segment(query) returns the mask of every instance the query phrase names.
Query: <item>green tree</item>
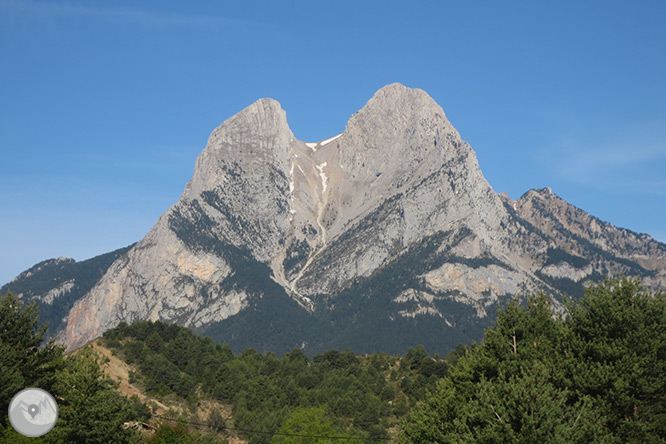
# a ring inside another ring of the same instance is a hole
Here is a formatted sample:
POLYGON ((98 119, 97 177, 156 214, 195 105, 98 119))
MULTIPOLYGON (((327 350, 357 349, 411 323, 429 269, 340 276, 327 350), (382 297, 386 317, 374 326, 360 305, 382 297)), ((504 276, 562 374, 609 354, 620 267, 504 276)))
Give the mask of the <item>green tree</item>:
POLYGON ((469 350, 460 358, 450 374, 439 383, 435 392, 404 420, 403 442, 539 442, 666 443, 666 298, 662 293, 651 294, 640 286, 639 281, 625 278, 610 280, 587 289, 580 301, 567 301, 567 318, 557 317, 544 296, 531 297, 527 309, 513 303, 499 314, 496 327, 487 330, 482 344, 469 350))
MULTIPOLYGON (((62 347, 56 346, 52 340, 43 345, 43 339, 47 326, 39 324, 39 315, 37 306, 33 303, 24 305, 16 296, 10 293, 0 298, 0 405, 8 406, 11 399, 16 393, 27 387, 39 387, 51 392, 53 388, 55 372, 62 364, 62 347)), ((0 415, 0 433, 8 425, 8 415, 0 415)))
POLYGON ((409 348, 405 356, 401 361, 401 366, 412 369, 417 369, 421 364, 423 360, 427 358, 431 359, 423 345, 419 344, 416 348, 409 348))
POLYGON ((639 280, 623 279, 610 280, 588 289, 580 301, 571 301, 567 304, 569 336, 561 351, 566 363, 562 382, 573 391, 593 398, 604 414, 607 428, 622 443, 666 443, 666 296, 662 293, 652 294, 641 287, 639 280))
POLYGON ((162 338, 156 330, 147 337, 145 342, 147 347, 154 352, 159 352, 163 348, 164 342, 162 338))
POLYGON ((278 431, 279 435, 275 435, 270 442, 273 444, 323 444, 328 443, 351 444, 357 444, 359 439, 340 439, 341 437, 358 438, 363 436, 357 432, 345 430, 334 423, 334 421, 327 416, 323 408, 298 408, 292 412, 288 419, 284 422, 278 431), (335 439, 326 439, 326 437, 332 437, 335 439))
POLYGON ((204 434, 188 431, 184 425, 179 424, 174 426, 164 424, 159 427, 154 435, 145 441, 148 444, 225 444, 229 442, 225 439, 213 434, 204 434))
POLYGON ((440 380, 434 393, 409 414, 403 425, 403 442, 420 443, 478 442, 483 443, 518 442, 530 443, 539 441, 552 443, 601 442, 602 428, 599 424, 599 414, 591 405, 591 399, 583 396, 576 401, 566 389, 557 385, 561 379, 554 354, 565 333, 562 321, 555 316, 548 299, 543 294, 529 298, 527 309, 514 302, 499 313, 496 326, 487 330, 483 344, 470 350, 462 356, 446 378, 440 380))
POLYGON ((174 426, 162 425, 156 432, 147 442, 153 444, 189 444, 193 443, 193 438, 188 433, 185 427, 178 425, 174 426))
POLYGON ((114 383, 102 375, 96 354, 90 347, 86 347, 66 360, 66 366, 57 373, 57 381, 55 388, 59 409, 58 421, 53 429, 45 438, 48 443, 105 443, 130 443, 135 432, 122 426, 125 422, 135 419, 136 410, 129 401, 118 392, 114 383))

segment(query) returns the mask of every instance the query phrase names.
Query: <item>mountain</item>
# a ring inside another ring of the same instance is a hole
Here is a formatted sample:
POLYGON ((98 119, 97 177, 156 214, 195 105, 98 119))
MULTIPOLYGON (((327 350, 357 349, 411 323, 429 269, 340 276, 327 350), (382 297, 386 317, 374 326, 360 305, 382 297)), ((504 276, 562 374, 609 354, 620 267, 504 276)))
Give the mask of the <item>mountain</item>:
POLYGON ((647 284, 655 287, 666 284, 666 246, 643 235, 609 225, 568 204, 547 189, 529 191, 516 201, 494 192, 483 176, 474 152, 449 122, 440 106, 423 91, 394 83, 381 89, 349 120, 342 134, 313 144, 295 139, 279 102, 261 99, 217 127, 197 160, 193 176, 176 204, 163 214, 148 234, 125 254, 117 258, 89 292, 72 306, 61 338, 71 349, 83 344, 119 323, 143 319, 176 322, 240 349, 248 347, 282 353, 299 346, 311 354, 332 348, 399 353, 421 342, 429 351, 445 353, 457 344, 482 338, 483 329, 493 321, 495 306, 509 298, 541 290, 551 295, 556 304, 563 293, 579 295, 587 284, 618 274, 644 277, 647 284))
POLYGON ((88 293, 92 287, 96 284, 115 260, 130 250, 132 245, 78 263, 73 259, 64 257, 42 261, 19 275, 10 282, 0 288, 0 295, 4 295, 10 291, 25 301, 34 302, 39 307, 40 321, 48 323, 47 336, 52 336, 64 327, 67 316, 74 303, 88 293))

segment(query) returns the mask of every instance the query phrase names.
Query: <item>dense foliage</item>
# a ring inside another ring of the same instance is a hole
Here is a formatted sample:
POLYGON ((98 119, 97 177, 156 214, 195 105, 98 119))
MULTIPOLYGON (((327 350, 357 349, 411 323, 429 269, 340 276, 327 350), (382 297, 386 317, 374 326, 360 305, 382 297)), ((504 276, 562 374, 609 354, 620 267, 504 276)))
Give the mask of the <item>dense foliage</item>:
POLYGON ((281 357, 248 349, 235 355, 229 346, 218 344, 175 325, 146 321, 121 325, 105 333, 103 343, 136 369, 130 376, 134 383, 155 397, 184 399, 193 411, 205 400, 214 399, 233 408, 233 421, 224 420, 218 411, 211 414, 204 429, 195 432, 182 416, 179 423, 161 422, 153 435, 143 435, 123 425, 129 421, 150 421, 151 411, 136 399, 126 399, 102 372, 97 354, 87 347, 65 358, 62 348, 43 340, 45 327, 39 325, 37 308, 10 295, 0 298, 0 395, 5 405, 22 387, 37 386, 49 390, 59 402, 58 425, 43 438, 25 438, 14 432, 4 415, 0 419, 0 441, 43 443, 223 443, 226 439, 214 433, 233 428, 252 443, 322 443, 320 436, 336 437, 335 442, 381 442, 399 440, 405 443, 537 443, 666 443, 666 295, 646 292, 636 280, 613 280, 588 288, 581 299, 565 301, 565 307, 555 307, 545 295, 530 296, 525 307, 514 301, 499 312, 495 326, 486 330, 482 344, 458 347, 445 359, 430 356, 422 345, 408 350, 405 356, 365 355, 330 350, 310 358, 297 348, 281 357))
POLYGON ((97 356, 91 348, 87 347, 65 360, 64 368, 56 373, 56 382, 52 392, 58 400, 58 421, 52 431, 44 437, 46 443, 129 443, 135 435, 131 429, 123 427, 123 423, 138 419, 147 420, 151 412, 135 398, 129 400, 118 392, 114 383, 102 374, 97 356))
MULTIPOLYGON (((287 428, 300 416, 319 418, 306 429, 331 429, 350 436, 360 436, 382 439, 389 437, 387 431, 398 424, 398 418, 407 413, 410 404, 424 397, 427 389, 434 388, 436 381, 448 371, 447 361, 432 358, 422 346, 412 349, 403 358, 381 354, 358 356, 351 351, 341 352, 333 350, 315 356, 311 361, 301 350, 296 349, 279 358, 273 353, 261 354, 250 348, 235 356, 228 345, 215 344, 208 338, 201 338, 185 328, 160 322, 142 321, 130 325, 122 324, 104 334, 105 345, 139 370, 133 377, 147 392, 157 396, 177 395, 195 405, 200 397, 212 398, 233 405, 234 427, 273 432, 287 428)), ((251 443, 270 442, 271 434, 248 434, 251 443)))
MULTIPOLYGON (((50 392, 58 402, 58 420, 51 432, 40 438, 26 438, 16 432, 8 422, 8 415, 0 415, 0 442, 44 444, 96 443, 103 444, 137 444, 144 439, 134 430, 124 425, 130 421, 144 421, 150 419, 151 411, 135 397, 129 399, 119 393, 115 384, 102 373, 98 357, 90 347, 86 347, 68 356, 63 356, 63 348, 51 342, 43 343, 46 325, 39 325, 39 313, 35 303, 24 304, 16 297, 9 293, 0 298, 0 395, 3 406, 8 407, 12 397, 22 389, 29 387, 40 387, 50 392)), ((214 444, 223 441, 197 434, 191 434, 179 427, 162 426, 149 442, 158 444, 191 442, 214 444)))
MULTIPOLYGON (((16 296, 8 294, 0 299, 0 393, 3 405, 8 406, 11 399, 17 392, 26 387, 38 387, 48 390, 56 399, 59 406, 58 422, 52 431, 40 439, 31 438, 30 442, 56 444, 77 442, 88 443, 129 443, 134 434, 122 427, 125 421, 148 414, 136 400, 129 400, 118 393, 112 383, 103 377, 95 356, 88 348, 66 360, 63 356, 63 349, 52 342, 41 344, 47 326, 39 326, 37 306, 33 303, 24 306, 16 296)), ((0 436, 10 443, 28 442, 8 424, 8 417, 3 414, 0 418, 0 436)))
POLYGON ((279 430, 279 434, 273 437, 270 444, 312 444, 328 441, 324 437, 329 437, 328 443, 335 439, 335 443, 346 444, 354 444, 362 442, 363 436, 359 433, 350 432, 339 426, 328 416, 323 408, 298 408, 293 411, 288 418, 282 425, 279 430))
POLYGON ((483 344, 467 351, 450 373, 440 380, 435 391, 403 421, 405 443, 451 443, 466 442, 489 443, 509 442, 588 443, 666 443, 666 299, 663 294, 652 295, 643 290, 637 281, 623 279, 607 281, 599 286, 589 288, 581 300, 566 303, 567 317, 560 316, 545 296, 533 296, 525 309, 514 302, 499 314, 496 326, 487 330, 483 344))
MULTIPOLYGON (((53 388, 55 381, 55 371, 62 367, 62 348, 57 346, 51 341, 41 347, 46 329, 46 325, 39 325, 39 316, 37 307, 34 303, 24 306, 19 299, 10 293, 0 299, 0 404, 7 407, 13 396, 19 391, 27 387, 37 386, 49 391, 53 388)), ((8 417, 0 414, 0 429, 8 426, 8 417)))

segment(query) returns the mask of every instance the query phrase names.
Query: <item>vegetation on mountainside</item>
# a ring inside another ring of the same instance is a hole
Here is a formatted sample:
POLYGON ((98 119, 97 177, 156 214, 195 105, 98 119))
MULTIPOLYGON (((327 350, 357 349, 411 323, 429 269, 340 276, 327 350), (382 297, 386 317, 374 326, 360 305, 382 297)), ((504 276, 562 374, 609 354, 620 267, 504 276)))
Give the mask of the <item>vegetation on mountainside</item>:
POLYGON ((75 302, 83 297, 98 282, 114 261, 131 249, 132 245, 79 262, 69 259, 58 260, 54 259, 41 262, 31 268, 0 288, 0 295, 4 295, 10 292, 16 295, 22 295, 23 300, 34 300, 39 310, 39 318, 42 323, 49 324, 44 337, 48 338, 54 336, 59 328, 63 326, 62 322, 75 302), (59 288, 70 288, 56 296, 54 301, 46 302, 42 297, 59 288))
POLYGON ((10 295, 0 298, 0 395, 5 406, 16 392, 28 386, 40 386, 55 395, 60 410, 57 426, 43 438, 25 438, 13 431, 5 416, 0 418, 0 442, 67 443, 223 443, 228 430, 252 443, 293 443, 318 442, 319 436, 338 437, 335 442, 360 442, 445 443, 461 442, 636 443, 666 443, 666 295, 646 292, 636 280, 612 280, 587 289, 582 299, 566 301, 566 317, 555 310, 545 295, 531 296, 524 306, 514 301, 499 312, 496 325, 486 330, 484 341, 480 345, 461 346, 444 360, 429 356, 423 346, 412 348, 402 357, 383 354, 364 355, 330 350, 310 358, 298 349, 279 357, 272 353, 261 354, 250 348, 235 356, 229 347, 195 335, 185 328, 158 322, 124 323, 104 334, 103 343, 135 368, 134 384, 155 397, 185 399, 193 415, 164 422, 136 398, 127 400, 101 371, 99 359, 89 347, 65 358, 62 349, 51 342, 43 344, 44 326, 39 326, 37 308, 10 295), (211 398, 233 407, 233 421, 214 410, 205 421, 195 419, 196 407, 211 398), (154 435, 144 435, 122 425, 128 421, 148 421, 157 426, 154 435), (194 431, 192 422, 205 422, 209 425, 194 431))
POLYGON ((57 444, 78 442, 93 443, 130 443, 134 435, 131 431, 123 428, 123 423, 128 420, 146 418, 149 413, 136 399, 129 400, 118 393, 111 381, 104 378, 94 355, 88 349, 66 359, 63 355, 63 348, 55 345, 52 341, 42 345, 46 325, 38 325, 38 310, 34 303, 23 306, 20 300, 10 293, 0 299, 0 394, 3 406, 8 406, 11 399, 21 389, 29 387, 40 387, 50 392, 56 399, 59 409, 58 421, 53 430, 42 438, 32 438, 28 441, 13 430, 6 415, 0 416, 0 439, 13 443, 23 442, 57 444))
POLYGON ((635 280, 612 280, 588 289, 583 299, 566 303, 567 317, 558 316, 545 296, 533 296, 525 309, 514 302, 499 314, 496 325, 486 331, 483 343, 467 352, 418 407, 412 410, 403 423, 403 443, 474 442, 484 443, 515 442, 584 443, 591 442, 616 443, 666 443, 666 296, 649 294, 635 280))
MULTIPOLYGON (((233 405, 233 427, 273 432, 285 427, 289 430, 298 416, 323 418, 320 425, 325 428, 330 421, 331 428, 351 435, 382 439, 388 438, 388 430, 396 427, 399 420, 417 400, 424 398, 426 390, 434 388, 436 381, 447 372, 448 365, 445 361, 429 356, 422 346, 412 349, 402 358, 383 354, 357 356, 351 351, 341 352, 332 350, 316 356, 311 360, 297 348, 280 358, 272 353, 261 354, 250 348, 235 357, 228 345, 214 344, 210 338, 201 338, 185 328, 160 322, 142 321, 131 325, 121 324, 103 335, 105 345, 139 370, 135 376, 135 383, 143 386, 148 394, 165 397, 173 394, 188 400, 193 407, 203 398, 211 398, 233 405)), ((253 434, 248 436, 251 443, 265 443, 271 440, 271 434, 253 434)))

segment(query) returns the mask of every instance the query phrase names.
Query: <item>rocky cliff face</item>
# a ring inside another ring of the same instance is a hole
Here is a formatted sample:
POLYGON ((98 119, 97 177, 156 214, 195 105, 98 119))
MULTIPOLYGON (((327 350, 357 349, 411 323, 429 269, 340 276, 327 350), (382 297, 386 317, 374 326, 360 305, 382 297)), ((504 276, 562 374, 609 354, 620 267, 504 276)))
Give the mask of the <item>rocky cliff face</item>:
POLYGON ((228 247, 245 254, 259 262, 266 262, 278 255, 289 228, 289 182, 290 156, 293 137, 287 125, 285 113, 275 101, 264 98, 225 122, 211 134, 207 147, 197 159, 194 175, 178 202, 162 216, 148 234, 121 260, 114 263, 100 282, 70 313, 66 336, 67 343, 73 346, 81 345, 122 320, 129 322, 140 319, 164 319, 195 327, 221 320, 238 313, 246 304, 247 292, 230 284, 239 262, 231 259, 221 248, 228 247))
POLYGON ((10 291, 25 302, 33 302, 38 306, 40 314, 40 321, 49 323, 46 335, 50 337, 63 328, 66 322, 68 313, 74 303, 88 293, 94 285, 98 282, 114 261, 131 249, 130 246, 83 261, 77 262, 73 259, 64 257, 42 261, 19 275, 10 282, 0 288, 0 296, 10 291))
POLYGON ((189 326, 238 348, 246 346, 282 352, 298 346, 312 352, 331 347, 352 347, 359 351, 401 351, 421 342, 434 351, 446 352, 449 347, 478 337, 493 318, 495 304, 511 297, 543 289, 556 298, 563 292, 578 294, 587 283, 617 273, 647 276, 653 285, 665 283, 666 246, 641 235, 606 224, 573 207, 546 190, 532 190, 517 201, 495 194, 481 173, 474 152, 451 125, 443 111, 425 92, 394 84, 378 90, 365 107, 351 117, 343 134, 312 144, 297 140, 289 129, 284 111, 277 102, 264 98, 223 123, 213 133, 196 163, 193 177, 178 202, 160 218, 147 236, 111 265, 94 287, 71 308, 63 339, 71 349, 81 345, 122 321, 161 319, 189 326))
POLYGON ((544 263, 537 261, 541 266, 540 271, 543 275, 556 279, 566 279, 576 282, 588 283, 598 281, 601 277, 625 275, 643 277, 643 284, 656 289, 666 286, 666 245, 656 241, 646 234, 639 234, 626 229, 616 227, 609 223, 600 220, 566 202, 552 192, 549 188, 538 190, 530 190, 517 201, 504 200, 514 208, 518 215, 548 236, 549 246, 544 263))

